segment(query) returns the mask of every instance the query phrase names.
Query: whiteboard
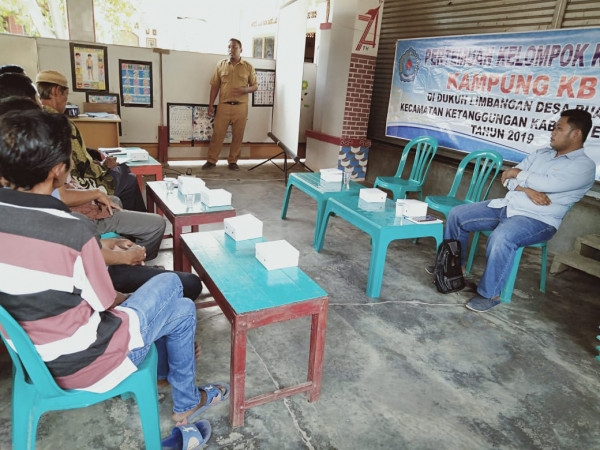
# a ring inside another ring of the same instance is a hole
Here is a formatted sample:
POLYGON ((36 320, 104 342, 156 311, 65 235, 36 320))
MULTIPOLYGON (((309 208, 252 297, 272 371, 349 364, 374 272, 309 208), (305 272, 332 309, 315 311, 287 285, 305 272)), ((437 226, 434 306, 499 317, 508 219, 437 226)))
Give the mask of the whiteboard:
POLYGON ((298 147, 302 90, 306 27, 307 7, 307 0, 293 0, 282 7, 279 13, 277 39, 275 83, 275 97, 273 111, 273 118, 272 133, 293 153, 289 156, 296 157, 298 147))

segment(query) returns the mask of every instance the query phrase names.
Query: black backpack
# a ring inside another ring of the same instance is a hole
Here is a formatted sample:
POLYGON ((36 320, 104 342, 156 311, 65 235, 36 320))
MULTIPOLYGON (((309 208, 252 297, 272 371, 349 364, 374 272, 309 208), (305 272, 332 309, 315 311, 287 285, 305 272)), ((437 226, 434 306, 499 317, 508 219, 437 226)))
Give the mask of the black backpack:
POLYGON ((465 284, 461 266, 461 245, 459 241, 451 239, 445 239, 440 245, 437 252, 436 261, 434 269, 434 283, 438 291, 445 294, 448 293, 458 291, 464 288, 465 284))

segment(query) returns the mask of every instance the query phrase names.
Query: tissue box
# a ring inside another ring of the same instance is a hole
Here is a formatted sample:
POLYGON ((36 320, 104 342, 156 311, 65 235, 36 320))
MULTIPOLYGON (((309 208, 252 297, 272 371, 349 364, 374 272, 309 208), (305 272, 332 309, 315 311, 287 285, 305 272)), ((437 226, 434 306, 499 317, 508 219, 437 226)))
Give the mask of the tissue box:
POLYGON ((386 203, 384 202, 369 202, 359 198, 357 207, 362 210, 369 211, 381 211, 381 212, 385 211, 386 207, 386 203))
POLYGON ((227 235, 231 236, 234 240, 238 241, 258 238, 262 236, 263 223, 253 215, 249 214, 245 214, 239 216, 227 218, 224 219, 224 230, 227 235))
POLYGON ((277 241, 263 242, 255 244, 255 254, 257 259, 269 270, 271 270, 297 266, 299 258, 299 251, 285 240, 279 240, 277 241))
POLYGON ((184 176, 178 176, 178 191, 184 195, 189 194, 200 194, 205 187, 205 183, 202 179, 194 177, 184 176))
POLYGON ((319 188, 326 192, 340 192, 342 189, 342 183, 338 181, 339 182, 328 182, 321 179, 319 182, 319 188))
POLYGON ((125 148, 124 150, 127 155, 128 160, 131 161, 146 161, 149 159, 149 155, 147 151, 145 149, 137 148, 130 148, 132 149, 125 148))
POLYGON ((201 201, 209 207, 226 206, 231 205, 231 200, 232 196, 231 193, 223 189, 203 189, 201 192, 201 201))
POLYGON ((325 181, 326 182, 342 182, 343 176, 343 172, 340 170, 336 168, 330 168, 328 169, 322 169, 320 170, 321 180, 325 181))
POLYGON ((417 200, 411 199, 398 199, 396 202, 396 216, 403 215, 407 217, 424 216, 427 214, 427 210, 428 206, 425 202, 417 200))
POLYGON ((367 202, 385 202, 387 197, 386 193, 376 188, 364 188, 359 190, 359 198, 367 202))

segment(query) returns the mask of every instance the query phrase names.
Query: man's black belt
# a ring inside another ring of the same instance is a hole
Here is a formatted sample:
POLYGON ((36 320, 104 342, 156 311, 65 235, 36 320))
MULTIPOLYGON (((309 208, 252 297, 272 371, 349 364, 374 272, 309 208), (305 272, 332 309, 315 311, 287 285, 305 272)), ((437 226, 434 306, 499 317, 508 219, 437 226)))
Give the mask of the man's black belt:
POLYGON ((238 101, 231 101, 229 102, 223 102, 226 104, 233 105, 237 105, 241 103, 238 101))

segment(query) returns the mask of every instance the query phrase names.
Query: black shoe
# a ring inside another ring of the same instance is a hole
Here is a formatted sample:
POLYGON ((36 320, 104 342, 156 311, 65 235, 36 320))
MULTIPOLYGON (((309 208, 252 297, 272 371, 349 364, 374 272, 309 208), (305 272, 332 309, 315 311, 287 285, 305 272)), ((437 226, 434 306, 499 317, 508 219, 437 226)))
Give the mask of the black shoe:
POLYGON ((473 292, 473 293, 477 294, 477 289, 478 285, 474 282, 465 278, 464 280, 465 282, 465 286, 463 289, 464 292, 473 292))
POLYGON ((229 163, 228 168, 229 166, 229 170, 239 171, 240 169, 237 163, 229 163))
POLYGON ((425 271, 429 274, 432 275, 434 274, 434 270, 435 266, 434 265, 430 265, 425 267, 425 271))
POLYGON ((216 167, 216 164, 208 161, 202 166, 202 170, 212 169, 216 167))

